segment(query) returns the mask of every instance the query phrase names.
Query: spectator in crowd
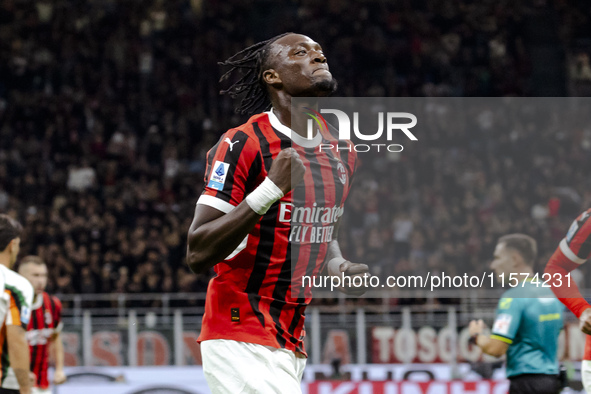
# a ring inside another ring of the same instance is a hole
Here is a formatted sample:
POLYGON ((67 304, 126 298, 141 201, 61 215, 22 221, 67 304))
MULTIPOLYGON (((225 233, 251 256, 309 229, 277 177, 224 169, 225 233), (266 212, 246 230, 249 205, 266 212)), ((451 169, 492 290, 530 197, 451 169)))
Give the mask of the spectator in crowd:
MULTIPOLYGON (((253 42, 290 30, 324 38, 328 57, 336 64, 335 77, 344 82, 338 95, 351 96, 499 96, 528 94, 529 61, 519 21, 528 14, 528 4, 496 1, 331 2, 285 1, 285 6, 262 9, 237 0, 220 2, 180 0, 139 2, 74 0, 0 1, 0 138, 0 212, 12 213, 25 224, 27 242, 22 253, 39 255, 50 267, 50 293, 205 291, 208 278, 189 274, 184 261, 185 240, 196 198, 202 189, 206 147, 212 146, 223 131, 240 122, 229 99, 218 96, 218 61, 253 42)), ((401 272, 418 264, 435 272, 454 261, 474 270, 490 255, 498 235, 509 232, 526 232, 540 241, 540 246, 555 245, 572 217, 569 206, 550 204, 557 186, 570 186, 581 201, 573 206, 588 206, 591 199, 585 169, 590 166, 591 132, 575 122, 569 126, 578 133, 559 135, 549 121, 547 129, 535 129, 527 121, 503 137, 490 133, 491 112, 483 111, 476 124, 467 126, 459 119, 448 119, 436 110, 429 116, 448 126, 421 137, 421 153, 410 151, 383 166, 366 159, 356 179, 372 189, 369 198, 362 187, 353 188, 343 221, 342 248, 346 256, 368 256, 384 272, 401 272)), ((571 40, 588 35, 589 15, 579 15, 574 7, 557 9, 565 19, 564 37, 571 40)), ((578 78, 585 78, 587 61, 580 55, 578 78)))

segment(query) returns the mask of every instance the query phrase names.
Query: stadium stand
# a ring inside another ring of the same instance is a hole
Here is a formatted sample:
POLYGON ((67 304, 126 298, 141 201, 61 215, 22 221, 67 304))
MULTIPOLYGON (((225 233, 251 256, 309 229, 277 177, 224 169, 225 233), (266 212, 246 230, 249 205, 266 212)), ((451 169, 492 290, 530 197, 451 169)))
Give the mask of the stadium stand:
MULTIPOLYGON (((590 74, 585 41, 589 36, 589 14, 579 12, 584 2, 561 2, 459 1, 357 2, 348 6, 337 0, 318 6, 306 0, 289 1, 282 7, 252 7, 243 1, 184 0, 154 1, 5 0, 0 3, 0 209, 16 216, 24 223, 27 232, 22 253, 42 255, 51 268, 50 292, 58 294, 116 292, 204 292, 208 278, 191 275, 184 262, 185 237, 202 185, 205 151, 228 126, 241 123, 228 98, 219 96, 219 61, 251 43, 290 29, 319 38, 340 82, 340 96, 481 96, 534 95, 540 85, 551 86, 561 96, 569 82, 563 73, 543 73, 535 57, 542 56, 530 30, 537 27, 520 23, 527 16, 535 16, 549 29, 548 51, 554 54, 547 69, 565 67, 564 48, 576 42, 578 51, 570 64, 574 80, 586 81, 590 74)), ((498 235, 519 230, 539 239, 541 263, 546 261, 576 212, 591 205, 591 190, 585 175, 590 162, 591 132, 581 126, 575 135, 557 134, 550 124, 546 130, 533 130, 526 125, 509 140, 498 139, 481 130, 477 145, 467 146, 465 137, 474 130, 443 130, 429 139, 420 155, 410 155, 388 168, 390 182, 376 182, 385 169, 374 163, 365 167, 366 175, 350 199, 342 245, 346 254, 380 267, 379 256, 393 256, 396 274, 418 264, 435 270, 447 260, 462 260, 479 270, 490 254, 498 235), (443 148, 456 153, 442 158, 443 148), (516 223, 510 220, 517 215, 527 219, 516 223), (511 169, 520 166, 519 175, 511 169)))

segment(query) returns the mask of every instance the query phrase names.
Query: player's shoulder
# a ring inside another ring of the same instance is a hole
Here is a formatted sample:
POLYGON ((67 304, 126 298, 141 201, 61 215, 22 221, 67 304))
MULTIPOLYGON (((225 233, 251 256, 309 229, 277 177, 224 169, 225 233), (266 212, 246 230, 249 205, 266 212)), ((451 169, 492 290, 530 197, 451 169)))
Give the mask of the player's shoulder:
POLYGON ((0 264, 0 271, 3 272, 7 285, 13 286, 26 287, 32 287, 29 281, 21 275, 14 271, 0 264))
POLYGON ((57 296, 48 294, 48 293, 45 292, 43 293, 47 295, 47 297, 54 306, 56 308, 61 308, 62 306, 61 302, 57 296))
POLYGON ((221 152, 237 156, 243 155, 246 151, 255 154, 260 150, 260 133, 257 133, 255 124, 265 120, 266 114, 260 114, 252 117, 246 122, 236 127, 231 128, 222 134, 217 142, 212 148, 208 154, 218 154, 221 152))
POLYGON ((268 126, 270 127, 270 121, 267 113, 263 112, 252 116, 245 122, 238 126, 230 129, 224 133, 223 137, 229 137, 241 135, 244 135, 250 139, 257 141, 260 137, 260 133, 259 130, 264 129, 268 126))
POLYGON ((5 288, 10 291, 18 293, 27 299, 32 299, 33 293, 33 288, 30 282, 25 278, 21 275, 14 271, 9 269, 2 265, 0 265, 0 270, 4 273, 5 283, 5 288))
POLYGON ((501 297, 498 302, 498 310, 502 312, 505 311, 513 310, 518 307, 522 304, 522 297, 524 296, 522 291, 520 291, 521 286, 516 286, 518 287, 513 287, 505 291, 501 297))

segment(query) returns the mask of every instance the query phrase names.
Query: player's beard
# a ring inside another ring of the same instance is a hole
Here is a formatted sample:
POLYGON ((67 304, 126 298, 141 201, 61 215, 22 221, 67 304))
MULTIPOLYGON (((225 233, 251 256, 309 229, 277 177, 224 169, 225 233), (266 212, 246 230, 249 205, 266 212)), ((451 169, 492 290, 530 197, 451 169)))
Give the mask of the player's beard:
POLYGON ((338 88, 338 84, 337 80, 333 77, 334 78, 320 80, 315 83, 314 87, 317 92, 317 96, 322 97, 329 96, 336 92, 337 88, 338 88))

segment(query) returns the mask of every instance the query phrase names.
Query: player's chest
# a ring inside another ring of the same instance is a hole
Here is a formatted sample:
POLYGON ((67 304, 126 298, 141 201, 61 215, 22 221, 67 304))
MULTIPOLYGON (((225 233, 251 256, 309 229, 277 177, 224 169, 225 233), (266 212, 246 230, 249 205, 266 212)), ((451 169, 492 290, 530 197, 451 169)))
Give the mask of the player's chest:
POLYGON ((26 334, 27 340, 30 346, 46 345, 49 341, 55 331, 55 323, 50 309, 40 308, 33 312, 31 318, 26 334))
POLYGON ((56 325, 53 316, 52 310, 43 306, 31 312, 31 318, 28 326, 28 330, 41 330, 46 328, 50 329, 54 329, 56 325))
MULTIPOLYGON (((298 152, 303 163, 306 169, 303 180, 293 187, 292 192, 288 193, 281 201, 284 203, 291 203, 298 206, 308 206, 312 209, 313 205, 319 207, 340 206, 344 203, 350 180, 350 175, 340 157, 329 153, 321 152, 319 153, 311 149, 304 150, 300 149, 298 152)), ((257 181, 257 185, 266 177, 271 167, 274 158, 280 150, 278 146, 277 149, 271 151, 263 155, 264 168, 257 181)))

